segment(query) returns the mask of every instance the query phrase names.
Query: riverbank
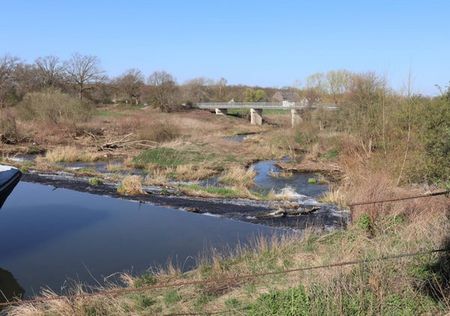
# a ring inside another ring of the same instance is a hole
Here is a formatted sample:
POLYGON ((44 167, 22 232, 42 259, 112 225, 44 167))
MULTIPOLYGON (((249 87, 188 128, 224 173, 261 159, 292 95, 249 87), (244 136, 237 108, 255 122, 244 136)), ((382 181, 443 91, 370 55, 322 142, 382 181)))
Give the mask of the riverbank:
MULTIPOLYGON (((330 232, 323 223, 308 230, 310 223, 305 219, 321 215, 312 203, 300 205, 304 200, 298 191, 280 187, 275 190, 254 190, 260 180, 268 184, 289 183, 300 188, 314 187, 314 201, 323 205, 337 205, 341 208, 358 201, 390 199, 433 191, 446 182, 412 182, 418 154, 410 159, 411 151, 402 152, 402 147, 374 147, 371 140, 339 130, 322 130, 317 122, 310 119, 296 129, 287 128, 288 120, 282 114, 273 118, 279 124, 252 128, 244 120, 195 111, 190 113, 158 114, 153 120, 170 119, 170 124, 159 124, 155 130, 166 130, 155 144, 147 141, 155 134, 146 134, 144 143, 138 133, 154 112, 139 109, 122 111, 115 109, 107 114, 115 113, 103 135, 84 133, 73 141, 52 140, 42 157, 32 164, 21 164, 29 172, 27 180, 118 197, 117 184, 123 184, 121 192, 135 192, 135 196, 119 196, 128 199, 147 199, 151 203, 170 206, 200 213, 205 212, 251 222, 257 220, 266 225, 300 227, 305 231, 302 237, 286 237, 275 240, 263 239, 247 248, 228 253, 222 252, 207 258, 189 273, 182 273, 172 266, 141 276, 124 276, 127 288, 135 289, 143 286, 190 280, 212 280, 212 286, 186 286, 169 290, 143 291, 133 295, 99 296, 53 303, 26 305, 11 310, 12 314, 36 312, 67 314, 74 310, 82 314, 158 314, 192 312, 205 313, 229 309, 231 314, 399 314, 445 314, 449 309, 448 256, 428 255, 383 262, 281 276, 271 276, 249 281, 225 283, 220 280, 247 273, 272 272, 344 261, 362 260, 384 256, 448 247, 449 215, 449 199, 442 197, 354 207, 352 214, 353 222, 344 230, 330 232), (97 167, 113 174, 111 181, 98 172, 97 167), (75 164, 80 164, 61 177, 49 171, 67 171, 75 164), (249 167, 257 161, 261 162, 263 173, 249 167), (226 137, 249 132, 257 134, 230 139, 226 137), (177 126, 178 132, 163 129, 164 125, 177 126), (125 178, 129 179, 130 190, 126 190, 125 178), (323 192, 320 185, 327 186, 323 192), (151 194, 140 194, 148 190, 151 194)), ((71 291, 82 292, 77 286, 71 291)))
MULTIPOLYGON (((314 314, 445 314, 450 308, 448 300, 448 254, 424 255, 370 263, 285 274, 268 275, 250 279, 232 278, 240 275, 264 273, 379 257, 449 247, 447 235, 450 228, 448 217, 448 199, 443 196, 430 199, 402 202, 386 211, 385 216, 373 221, 367 217, 361 217, 349 229, 325 234, 307 233, 300 237, 261 238, 253 244, 230 253, 218 253, 204 260, 195 270, 185 273, 172 266, 138 277, 123 274, 122 279, 127 288, 138 291, 128 294, 107 295, 80 297, 73 300, 51 300, 44 303, 25 304, 9 309, 10 315, 67 314, 70 310, 80 314, 131 314, 136 315, 182 313, 206 313, 224 311, 231 315, 314 314), (164 284, 187 283, 193 281, 192 285, 164 288, 164 284), (210 280, 206 285, 195 285, 196 281, 210 280), (144 290, 148 286, 161 286, 160 289, 144 290)), ((82 293, 89 290, 78 286, 73 293, 82 293)), ((117 287, 112 285, 99 290, 106 291, 117 287)), ((54 294, 46 293, 44 297, 53 298, 54 294)))

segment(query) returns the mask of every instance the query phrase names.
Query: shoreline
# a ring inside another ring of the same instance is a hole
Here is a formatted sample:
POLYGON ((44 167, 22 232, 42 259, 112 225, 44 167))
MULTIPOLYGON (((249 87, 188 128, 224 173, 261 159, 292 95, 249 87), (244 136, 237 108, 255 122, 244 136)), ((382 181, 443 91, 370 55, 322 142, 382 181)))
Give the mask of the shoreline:
POLYGON ((299 212, 288 211, 280 214, 279 209, 288 208, 292 209, 292 202, 280 201, 262 201, 238 198, 192 197, 160 186, 144 187, 146 194, 132 195, 122 195, 118 193, 115 183, 106 183, 95 185, 88 184, 89 179, 67 173, 55 173, 29 171, 23 174, 22 181, 26 182, 52 186, 92 194, 101 195, 144 203, 150 203, 161 206, 199 214, 207 213, 231 219, 274 227, 301 230, 308 228, 313 228, 319 230, 345 229, 349 221, 349 212, 345 210, 340 210, 333 206, 320 203, 316 205, 304 205, 294 204, 294 208, 299 206, 299 212))

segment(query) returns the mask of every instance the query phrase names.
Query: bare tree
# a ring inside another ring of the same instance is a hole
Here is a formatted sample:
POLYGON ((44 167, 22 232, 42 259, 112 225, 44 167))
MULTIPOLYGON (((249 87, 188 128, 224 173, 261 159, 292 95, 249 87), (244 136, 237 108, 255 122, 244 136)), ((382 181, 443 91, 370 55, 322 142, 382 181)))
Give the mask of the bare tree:
POLYGON ((104 72, 100 68, 99 64, 100 64, 98 57, 94 56, 86 55, 82 55, 76 52, 70 59, 64 63, 64 67, 65 73, 69 82, 76 86, 79 94, 79 98, 82 99, 85 91, 93 87, 95 84, 104 80, 104 72))
POLYGON ((335 71, 330 71, 326 74, 327 86, 329 92, 332 96, 335 104, 338 105, 340 99, 343 95, 350 87, 352 75, 350 72, 343 70, 339 70, 335 71))
POLYGON ((165 112, 170 112, 174 107, 177 100, 178 88, 175 81, 174 77, 170 74, 164 71, 156 71, 150 75, 147 82, 151 89, 150 95, 149 97, 151 104, 165 112))
POLYGON ((46 57, 41 57, 35 60, 35 63, 39 79, 44 87, 55 87, 62 84, 63 78, 63 69, 64 71, 63 65, 58 57, 54 56, 44 56, 46 57))
POLYGON ((135 104, 139 103, 141 93, 141 89, 144 84, 144 77, 141 71, 137 69, 130 69, 116 79, 114 83, 119 91, 119 93, 125 97, 126 103, 131 102, 134 100, 135 104))
POLYGON ((215 83, 210 79, 199 77, 200 78, 195 78, 188 81, 183 85, 184 95, 184 99, 193 103, 203 102, 209 99, 208 87, 215 83))
POLYGON ((15 76, 15 71, 19 63, 19 59, 17 57, 13 57, 8 55, 4 55, 6 56, 0 57, 0 107, 5 107, 8 103, 7 101, 11 96, 14 92, 15 85, 15 81, 14 74, 15 76))
POLYGON ((228 83, 226 79, 222 77, 222 78, 219 79, 216 84, 216 95, 215 97, 216 101, 227 101, 226 98, 226 91, 227 83, 228 83))

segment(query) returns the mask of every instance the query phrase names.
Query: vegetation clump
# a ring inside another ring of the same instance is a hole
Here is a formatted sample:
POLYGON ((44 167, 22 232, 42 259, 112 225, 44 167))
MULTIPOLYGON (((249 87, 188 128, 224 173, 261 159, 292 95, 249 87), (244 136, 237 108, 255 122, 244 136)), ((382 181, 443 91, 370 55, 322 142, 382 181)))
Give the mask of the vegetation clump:
POLYGON ((99 157, 99 155, 95 153, 90 153, 79 149, 79 148, 72 146, 63 146, 61 147, 57 147, 51 150, 47 151, 44 157, 46 161, 54 163, 61 162, 91 162, 97 160, 99 157))
POLYGON ((17 128, 16 120, 14 116, 10 113, 7 111, 2 110, 0 113, 0 143, 4 143, 13 144, 17 143, 20 137, 17 128))
POLYGON ((97 177, 92 177, 94 178, 90 178, 88 182, 89 182, 90 185, 94 186, 98 186, 103 184, 103 180, 102 179, 97 177))
POLYGON ((168 121, 162 122, 164 121, 159 121, 152 124, 147 125, 141 128, 138 132, 138 137, 143 140, 148 140, 160 143, 174 140, 181 136, 180 130, 177 125, 175 125, 168 121))
POLYGON ((126 176, 118 187, 117 192, 122 195, 138 195, 143 194, 145 193, 142 187, 142 178, 139 176, 133 175, 131 176, 126 176))
POLYGON ((27 93, 17 108, 19 117, 25 120, 33 120, 57 124, 60 123, 77 123, 87 121, 92 115, 92 107, 87 103, 57 90, 50 89, 45 91, 27 93))
POLYGON ((228 185, 232 185, 237 187, 248 188, 252 187, 254 184, 254 177, 257 175, 253 168, 245 168, 238 165, 233 165, 226 169, 226 170, 218 180, 223 183, 228 185))
POLYGON ((158 147, 160 148, 149 149, 142 152, 133 159, 133 162, 139 165, 153 164, 162 167, 176 167, 180 165, 185 164, 196 162, 199 162, 207 158, 200 153, 195 151, 182 151, 170 148, 162 147, 158 147))

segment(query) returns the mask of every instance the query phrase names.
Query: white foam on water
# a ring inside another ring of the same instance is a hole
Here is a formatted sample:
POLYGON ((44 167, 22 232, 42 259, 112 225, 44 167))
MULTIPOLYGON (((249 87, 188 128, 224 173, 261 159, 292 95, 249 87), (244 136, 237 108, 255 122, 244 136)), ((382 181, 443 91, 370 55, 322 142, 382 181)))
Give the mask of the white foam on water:
POLYGON ((286 188, 281 189, 280 193, 275 194, 275 197, 282 199, 294 201, 292 200, 303 200, 309 197, 306 196, 298 193, 292 187, 288 186, 284 187, 286 188))
POLYGON ((16 170, 16 168, 9 166, 4 165, 0 165, 0 172, 4 171, 15 170, 16 170))
POLYGON ((202 215, 211 216, 212 217, 216 217, 218 218, 223 217, 221 215, 209 213, 210 212, 204 212, 206 213, 202 213, 202 215))

